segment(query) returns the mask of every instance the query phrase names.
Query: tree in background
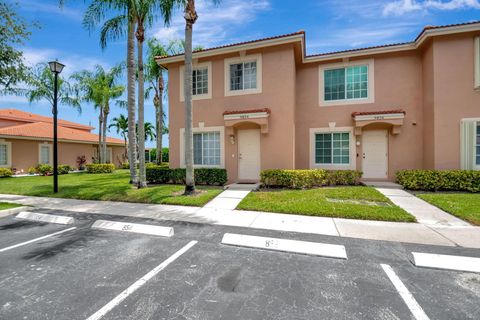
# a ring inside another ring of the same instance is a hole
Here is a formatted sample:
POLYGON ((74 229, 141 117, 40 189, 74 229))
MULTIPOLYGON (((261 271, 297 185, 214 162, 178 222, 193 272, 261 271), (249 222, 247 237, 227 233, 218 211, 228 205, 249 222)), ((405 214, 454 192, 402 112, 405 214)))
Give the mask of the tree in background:
POLYGON ((116 129, 116 133, 121 135, 122 136, 124 140, 125 154, 125 158, 128 158, 127 144, 128 124, 128 119, 123 114, 119 114, 121 115, 113 118, 111 123, 108 128, 112 128, 112 127, 116 129))
POLYGON ((23 19, 15 12, 17 5, 11 4, 1 1, 0 4, 0 93, 14 93, 16 90, 15 86, 19 83, 27 80, 28 73, 28 69, 23 61, 23 53, 17 48, 23 44, 25 40, 28 40, 31 34, 28 30, 29 27, 24 19, 23 19))
MULTIPOLYGON (((30 103, 46 100, 52 105, 52 112, 53 114, 54 92, 54 76, 47 63, 39 63, 27 75, 25 81, 28 87, 28 88, 21 91, 21 94, 25 95, 30 103)), ((59 104, 68 105, 76 108, 79 113, 81 113, 81 109, 80 100, 76 94, 72 85, 62 77, 58 76, 58 100, 59 104)))
POLYGON ((110 109, 111 100, 119 98, 125 90, 125 87, 116 83, 122 72, 122 65, 118 65, 106 71, 101 65, 95 65, 95 71, 84 70, 73 75, 71 77, 77 81, 76 86, 82 101, 92 102, 97 109, 99 109, 99 137, 100 141, 99 146, 99 163, 106 163, 106 151, 107 153, 106 136, 107 126, 110 109))

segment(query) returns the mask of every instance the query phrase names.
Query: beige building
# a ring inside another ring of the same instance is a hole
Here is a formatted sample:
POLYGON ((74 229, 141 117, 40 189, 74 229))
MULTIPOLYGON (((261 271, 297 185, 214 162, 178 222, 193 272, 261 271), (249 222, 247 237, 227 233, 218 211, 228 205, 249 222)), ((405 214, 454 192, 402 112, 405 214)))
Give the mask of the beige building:
MULTIPOLYGON (((52 118, 12 109, 0 109, 0 167, 12 168, 17 173, 26 173, 29 167, 35 167, 39 164, 53 164, 53 122, 52 118)), ((92 163, 92 159, 96 157, 98 145, 98 135, 91 133, 94 128, 80 124, 63 120, 58 120, 58 164, 67 164, 74 168, 78 168, 77 157, 85 156, 87 163, 92 163)), ((119 166, 123 160, 125 149, 123 140, 107 137, 107 161, 119 166)))
MULTIPOLYGON (((406 43, 306 56, 305 32, 301 32, 194 52, 193 89, 194 161, 196 167, 219 167, 228 169, 229 181, 258 181, 260 170, 274 168, 302 169, 306 168, 355 169, 363 171, 365 179, 393 179, 396 171, 402 169, 480 169, 480 22, 424 28, 415 40, 406 43)), ((169 69, 169 96, 170 166, 184 167, 184 118, 183 85, 184 55, 157 58, 158 63, 169 69)))

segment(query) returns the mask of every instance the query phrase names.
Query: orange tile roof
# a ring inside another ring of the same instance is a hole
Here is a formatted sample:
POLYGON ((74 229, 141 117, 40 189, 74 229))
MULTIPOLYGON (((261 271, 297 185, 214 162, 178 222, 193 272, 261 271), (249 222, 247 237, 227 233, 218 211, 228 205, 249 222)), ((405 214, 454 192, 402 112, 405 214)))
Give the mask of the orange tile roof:
POLYGON ((395 110, 377 111, 372 111, 358 112, 354 112, 352 113, 352 117, 364 115, 372 115, 391 114, 400 114, 398 113, 406 114, 406 112, 404 110, 400 109, 395 109, 395 110))
MULTIPOLYGON (((0 128, 0 136, 28 137, 33 138, 40 138, 53 139, 53 124, 44 122, 34 122, 25 124, 12 126, 8 127, 0 128)), ((62 126, 58 126, 58 140, 64 140, 98 143, 98 135, 85 131, 62 126)), ((107 143, 114 144, 124 144, 123 140, 115 138, 107 137, 107 143)))
POLYGON ((227 111, 223 112, 223 115, 239 114, 248 113, 260 113, 265 112, 269 114, 270 114, 270 109, 268 108, 262 108, 258 109, 253 109, 239 110, 227 111))
MULTIPOLYGON (((0 109, 0 119, 6 119, 11 120, 22 121, 31 123, 36 122, 53 123, 53 118, 39 115, 15 109, 0 109)), ((59 119, 57 124, 67 127, 90 131, 94 129, 94 127, 89 126, 77 123, 59 119)))

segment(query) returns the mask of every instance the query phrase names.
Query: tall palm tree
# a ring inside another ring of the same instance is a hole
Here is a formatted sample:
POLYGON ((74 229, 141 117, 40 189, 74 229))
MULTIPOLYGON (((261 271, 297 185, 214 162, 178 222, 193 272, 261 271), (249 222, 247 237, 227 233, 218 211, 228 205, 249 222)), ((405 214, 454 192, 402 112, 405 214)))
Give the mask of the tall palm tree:
MULTIPOLYGON (((35 66, 28 75, 26 81, 28 88, 20 93, 25 95, 30 103, 46 100, 52 105, 52 112, 53 114, 54 92, 54 76, 47 63, 40 63, 35 66)), ((71 106, 77 109, 80 114, 82 109, 81 110, 80 100, 76 94, 75 88, 67 81, 62 77, 59 76, 58 81, 58 103, 71 106)))
POLYGON ((123 137, 124 141, 125 153, 124 157, 128 159, 127 144, 128 124, 128 119, 123 114, 119 114, 121 115, 112 119, 112 123, 108 126, 109 130, 112 127, 116 129, 116 133, 121 135, 123 137))
POLYGON ((89 101, 100 107, 99 124, 100 122, 99 133, 101 140, 99 147, 100 163, 105 163, 106 159, 107 146, 106 145, 106 133, 111 100, 119 98, 123 93, 125 89, 123 85, 117 85, 117 80, 122 72, 122 65, 118 65, 106 71, 101 65, 95 65, 95 72, 85 70, 71 76, 78 81, 78 85, 79 91, 83 93, 83 100, 89 101))

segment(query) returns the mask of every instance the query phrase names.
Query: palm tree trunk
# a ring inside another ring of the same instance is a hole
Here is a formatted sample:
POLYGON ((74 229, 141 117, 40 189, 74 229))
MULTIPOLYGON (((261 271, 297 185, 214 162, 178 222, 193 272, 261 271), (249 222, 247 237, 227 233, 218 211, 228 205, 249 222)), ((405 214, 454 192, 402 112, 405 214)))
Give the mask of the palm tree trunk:
POLYGON ((160 72, 158 83, 158 91, 159 93, 157 98, 156 115, 156 150, 157 148, 156 157, 156 163, 161 165, 163 158, 162 160, 162 155, 163 123, 163 101, 162 101, 164 86, 163 74, 160 72))
POLYGON ((135 124, 136 120, 135 113, 135 60, 134 43, 135 39, 134 28, 134 23, 129 21, 128 27, 127 58, 127 92, 128 114, 128 154, 130 170, 130 183, 137 184, 138 180, 136 166, 136 162, 137 158, 136 153, 136 135, 135 124))
POLYGON ((102 135, 103 129, 102 131, 103 125, 103 110, 100 106, 99 111, 99 119, 98 136, 98 140, 97 157, 98 163, 103 163, 102 161, 103 159, 101 150, 102 142, 102 135))
POLYGON ((184 17, 186 22, 185 29, 185 72, 184 76, 185 110, 185 156, 186 178, 186 182, 184 194, 189 195, 195 193, 194 168, 193 167, 193 123, 192 100, 192 41, 193 25, 197 19, 197 15, 195 9, 195 4, 194 0, 188 0, 185 9, 185 15, 184 17))
MULTIPOLYGON (((107 101, 106 104, 104 108, 104 117, 103 122, 104 120, 102 131, 102 152, 104 161, 107 162, 107 146, 106 142, 107 128, 107 121, 109 113, 109 105, 107 101)), ((113 163, 112 159, 110 159, 110 162, 113 163)))
POLYGON ((144 31, 143 26, 139 23, 136 34, 137 38, 138 79, 138 130, 139 162, 139 175, 138 188, 143 188, 147 186, 146 182, 145 161, 145 138, 144 115, 144 80, 143 51, 144 31))

